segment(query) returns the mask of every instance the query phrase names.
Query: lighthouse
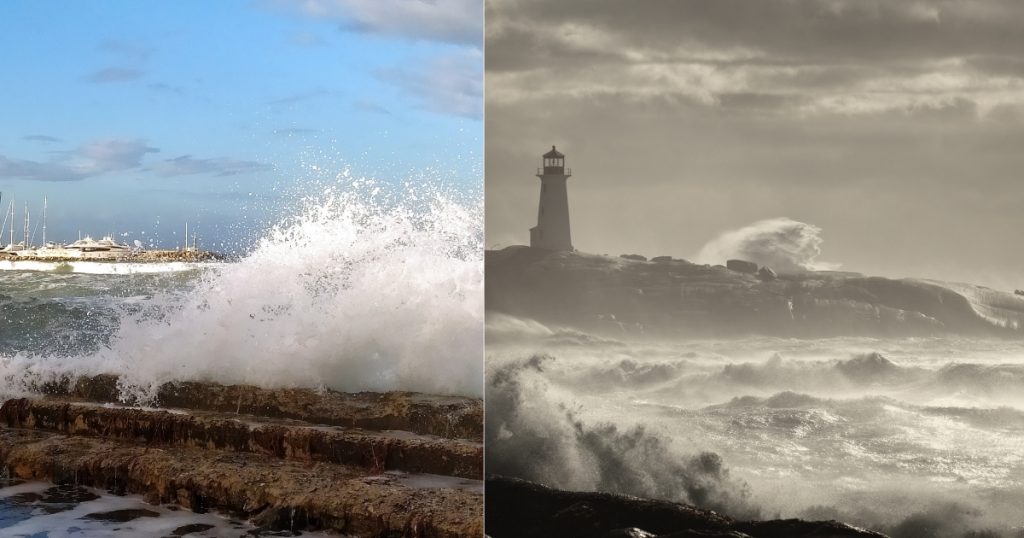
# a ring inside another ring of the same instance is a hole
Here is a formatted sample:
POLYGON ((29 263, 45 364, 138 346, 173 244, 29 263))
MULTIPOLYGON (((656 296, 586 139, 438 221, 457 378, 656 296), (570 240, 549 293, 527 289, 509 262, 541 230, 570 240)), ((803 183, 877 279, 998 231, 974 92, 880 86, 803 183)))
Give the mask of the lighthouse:
POLYGON ((541 188, 538 213, 537 225, 530 229, 530 247, 561 251, 572 251, 567 190, 567 180, 571 175, 571 170, 564 167, 565 155, 552 146, 552 150, 543 155, 543 167, 538 170, 537 176, 541 181, 541 188))

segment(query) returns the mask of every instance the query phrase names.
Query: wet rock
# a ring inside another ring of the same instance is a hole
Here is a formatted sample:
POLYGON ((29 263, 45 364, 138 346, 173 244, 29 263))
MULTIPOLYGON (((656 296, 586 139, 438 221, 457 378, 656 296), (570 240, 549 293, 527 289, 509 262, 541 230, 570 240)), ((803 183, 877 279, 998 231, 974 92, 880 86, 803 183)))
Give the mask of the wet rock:
POLYGON ((670 262, 674 259, 670 256, 657 256, 652 258, 651 259, 652 262, 660 262, 658 263, 666 262, 670 262))
POLYGON ((360 466, 375 471, 394 470, 445 475, 479 480, 482 476, 483 447, 481 443, 396 432, 384 432, 316 426, 311 424, 195 411, 188 413, 146 409, 114 408, 85 403, 53 400, 11 399, 0 406, 0 422, 10 427, 50 430, 63 433, 130 440, 143 445, 170 445, 258 453, 305 461, 320 461, 360 466))
POLYGON ((159 517, 159 513, 150 510, 140 509, 123 509, 114 511, 91 513, 82 517, 85 519, 103 521, 107 522, 122 523, 145 517, 150 518, 155 517, 159 517))
POLYGON ((486 518, 488 534, 494 538, 521 537, 575 536, 581 538, 629 538, 633 537, 688 538, 883 538, 885 536, 835 522, 811 522, 799 520, 788 520, 753 522, 738 522, 722 514, 682 504, 602 493, 561 491, 518 479, 493 476, 487 479, 486 518))
MULTIPOLYGON (((74 380, 67 378, 45 383, 46 398, 6 400, 0 410, 0 466, 13 478, 88 486, 117 494, 140 493, 149 504, 173 504, 198 513, 214 510, 257 523, 260 536, 292 535, 293 530, 331 530, 348 536, 438 538, 482 535, 482 522, 482 401, 475 399, 407 393, 350 394, 195 383, 165 384, 159 391, 160 402, 177 404, 175 409, 133 408, 115 404, 119 396, 117 376, 94 376, 74 380)), ((61 507, 60 500, 80 502, 83 489, 57 487, 43 494, 61 507)), ((94 518, 118 522, 148 516, 145 510, 90 514, 94 518)), ((13 518, 29 517, 11 512, 13 518)))
POLYGON ((753 522, 745 522, 737 524, 735 528, 755 538, 785 538, 798 536, 802 538, 841 538, 866 537, 884 538, 884 535, 853 527, 836 521, 812 522, 796 519, 753 522))
POLYGON ((176 537, 186 536, 187 534, 200 533, 213 528, 213 525, 205 524, 189 524, 177 528, 172 531, 171 536, 176 537))
MULTIPOLYGON (((225 385, 201 382, 164 383, 157 391, 157 404, 162 407, 256 415, 261 417, 294 419, 319 424, 378 430, 400 430, 446 438, 460 438, 478 441, 482 438, 483 405, 481 399, 402 392, 374 393, 341 393, 333 391, 320 392, 308 389, 268 389, 245 385, 225 385)), ((108 374, 71 379, 67 377, 35 387, 42 393, 104 403, 122 403, 122 395, 118 387, 119 377, 108 374)))
POLYGON ((94 492, 72 485, 57 485, 46 490, 42 499, 44 503, 59 503, 78 504, 98 499, 100 496, 94 492))
POLYGON ((634 527, 621 529, 614 529, 604 534, 601 538, 655 538, 655 535, 634 527))
POLYGON ((731 519, 711 511, 674 503, 640 499, 603 493, 561 491, 521 480, 503 477, 489 477, 486 484, 485 509, 488 533, 495 538, 559 536, 598 537, 613 530, 635 527, 656 535, 690 528, 709 529, 726 529, 732 523, 731 519))
POLYGON ((657 538, 754 538, 750 535, 734 531, 691 531, 693 530, 674 533, 664 534, 657 538))
POLYGON ((762 266, 757 272, 757 276, 760 280, 767 281, 772 281, 777 279, 778 277, 777 273, 774 270, 767 266, 762 266))
POLYGON ((755 274, 758 270, 758 266, 756 263, 748 261, 736 259, 727 260, 726 267, 730 270, 741 273, 748 274, 755 274))
POLYGON ((621 254, 620 258, 637 261, 647 261, 647 258, 644 256, 636 254, 621 254))
POLYGON ((1 429, 0 434, 0 464, 20 479, 41 480, 137 493, 152 492, 148 499, 161 503, 179 503, 197 513, 214 509, 281 529, 327 529, 354 536, 406 536, 419 538, 477 536, 482 535, 481 496, 478 492, 448 489, 415 489, 385 475, 377 475, 358 468, 334 464, 288 461, 265 455, 203 449, 136 446, 129 442, 59 434, 35 430, 1 429))

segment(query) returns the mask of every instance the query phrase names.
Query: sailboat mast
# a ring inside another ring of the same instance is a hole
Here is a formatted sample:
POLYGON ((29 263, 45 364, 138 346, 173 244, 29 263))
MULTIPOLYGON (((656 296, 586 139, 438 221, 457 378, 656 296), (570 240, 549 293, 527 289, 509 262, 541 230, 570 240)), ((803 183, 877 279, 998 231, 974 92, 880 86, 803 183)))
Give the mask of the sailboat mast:
MULTIPOLYGON (((3 224, 0 228, 0 237, 2 237, 3 232, 6 228, 9 216, 8 212, 5 212, 5 216, 4 219, 3 224)), ((0 198, 2 198, 2 193, 0 193, 0 198)), ((13 227, 13 223, 12 221, 12 225, 13 227)))
POLYGON ((28 249, 29 237, 30 219, 30 215, 28 203, 26 203, 25 206, 24 236, 24 241, 23 245, 25 249, 28 249))
POLYGON ((47 243, 46 239, 47 213, 47 197, 44 195, 43 215, 42 232, 42 244, 45 249, 47 243))

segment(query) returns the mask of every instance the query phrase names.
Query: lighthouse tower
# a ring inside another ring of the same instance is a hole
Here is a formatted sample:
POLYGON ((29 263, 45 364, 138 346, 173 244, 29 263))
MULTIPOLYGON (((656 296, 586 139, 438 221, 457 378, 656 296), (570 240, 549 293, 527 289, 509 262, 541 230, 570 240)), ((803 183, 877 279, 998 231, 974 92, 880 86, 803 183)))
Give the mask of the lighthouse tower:
POLYGON ((552 146, 552 150, 543 155, 543 166, 537 174, 541 181, 541 188, 537 226, 530 229, 530 247, 561 251, 572 251, 567 191, 567 180, 571 175, 571 170, 564 167, 565 155, 552 146))

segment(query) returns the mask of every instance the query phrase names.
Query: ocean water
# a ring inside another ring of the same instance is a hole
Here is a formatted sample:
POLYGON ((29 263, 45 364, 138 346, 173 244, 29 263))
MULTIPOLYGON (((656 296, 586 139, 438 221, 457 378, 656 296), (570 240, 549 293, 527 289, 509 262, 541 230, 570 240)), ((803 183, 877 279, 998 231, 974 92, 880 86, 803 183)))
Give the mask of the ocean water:
POLYGON ((40 264, 38 269, 26 270, 20 269, 0 270, 0 357, 8 361, 15 357, 49 357, 67 359, 92 355, 113 343, 122 318, 142 316, 146 313, 157 316, 162 313, 156 297, 188 293, 209 268, 199 267, 184 271, 159 271, 131 274, 118 273, 116 264, 100 264, 115 269, 107 272, 87 273, 69 273, 57 269, 57 264, 40 264))
POLYGON ((569 489, 610 491, 694 503, 744 518, 796 517, 839 520, 901 537, 1024 536, 1024 341, 946 337, 913 339, 846 338, 805 340, 753 337, 746 339, 666 342, 621 341, 497 315, 488 319, 487 455, 489 472, 513 475, 569 489))
POLYGON ((235 262, 192 267, 170 264, 133 268, 111 264, 69 274, 60 270, 0 270, 0 392, 10 395, 30 392, 39 381, 61 375, 121 374, 124 400, 144 402, 166 381, 193 380, 252 384, 267 387, 322 387, 345 391, 405 390, 475 396, 482 395, 483 267, 482 200, 438 187, 395 187, 347 177, 338 184, 321 188, 296 204, 294 214, 267 230, 244 257, 235 262))
MULTIPOLYGON (((295 213, 264 233, 241 260, 217 264, 94 264, 68 269, 51 264, 0 266, 0 396, 31 395, 43 380, 113 372, 121 376, 121 397, 126 403, 152 405, 157 387, 166 382, 184 380, 357 391, 403 390, 481 397, 483 390, 483 245, 482 200, 436 187, 390 187, 366 180, 346 178, 297 202, 295 213)), ((218 517, 146 505, 138 497, 121 497, 79 488, 72 494, 40 484, 0 485, 0 536, 179 536, 260 536, 250 526, 218 517)))

